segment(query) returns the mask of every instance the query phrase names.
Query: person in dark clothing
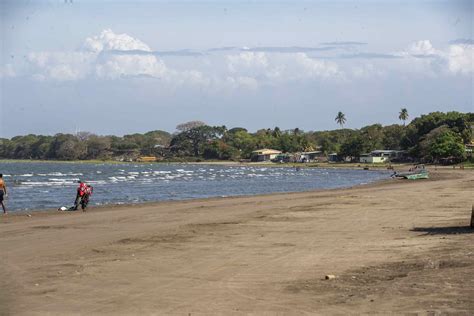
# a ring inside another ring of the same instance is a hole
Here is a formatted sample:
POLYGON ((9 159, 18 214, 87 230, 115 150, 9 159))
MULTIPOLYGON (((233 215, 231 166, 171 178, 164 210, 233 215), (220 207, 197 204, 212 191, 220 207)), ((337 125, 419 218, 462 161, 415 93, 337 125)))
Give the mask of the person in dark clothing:
POLYGON ((7 197, 7 190, 6 185, 3 179, 3 174, 0 174, 0 204, 2 207, 4 215, 5 214, 7 214, 7 211, 4 202, 4 198, 7 197))

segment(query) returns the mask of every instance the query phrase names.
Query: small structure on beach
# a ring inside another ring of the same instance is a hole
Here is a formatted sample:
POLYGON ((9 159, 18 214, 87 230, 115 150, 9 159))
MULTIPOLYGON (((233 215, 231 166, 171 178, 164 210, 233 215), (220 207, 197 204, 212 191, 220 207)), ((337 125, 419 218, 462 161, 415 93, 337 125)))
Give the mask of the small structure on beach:
POLYGON ((319 161, 319 159, 322 154, 322 152, 320 151, 310 151, 306 152, 302 152, 296 155, 296 162, 306 163, 311 162, 319 161))
POLYGON ((261 149, 253 151, 251 157, 251 161, 255 162, 270 161, 273 159, 275 159, 278 155, 282 153, 283 152, 276 150, 272 149, 268 149, 264 148, 266 149, 261 149))
POLYGON ((367 154, 362 154, 358 160, 362 163, 382 163, 389 162, 393 159, 396 159, 401 157, 404 153, 404 151, 394 150, 375 150, 367 154))
POLYGON ((271 159, 272 162, 283 163, 294 162, 295 160, 294 156, 295 155, 286 153, 282 153, 277 155, 276 154, 275 158, 271 159))
POLYGON ((472 158, 473 157, 474 147, 474 140, 473 140, 469 143, 465 144, 465 149, 466 155, 468 158, 472 158))
POLYGON ((339 153, 331 153, 327 155, 327 161, 330 162, 339 162, 344 160, 337 154, 339 153))

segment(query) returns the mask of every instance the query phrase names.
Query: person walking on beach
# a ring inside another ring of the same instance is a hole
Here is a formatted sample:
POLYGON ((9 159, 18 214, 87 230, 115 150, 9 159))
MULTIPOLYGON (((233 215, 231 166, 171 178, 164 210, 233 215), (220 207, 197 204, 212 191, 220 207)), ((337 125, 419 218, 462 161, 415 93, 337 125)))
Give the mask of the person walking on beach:
POLYGON ((79 185, 77 188, 76 197, 73 208, 73 210, 77 210, 79 206, 81 203, 82 199, 86 192, 87 188, 87 187, 86 183, 85 183, 80 180, 78 181, 79 185))
POLYGON ((85 212, 91 196, 93 192, 93 188, 91 185, 87 185, 84 191, 84 193, 81 200, 81 205, 83 212, 85 212))
POLYGON ((4 215, 5 214, 7 214, 7 211, 4 202, 4 197, 7 197, 7 192, 6 185, 3 179, 3 174, 0 174, 0 203, 2 207, 4 215))

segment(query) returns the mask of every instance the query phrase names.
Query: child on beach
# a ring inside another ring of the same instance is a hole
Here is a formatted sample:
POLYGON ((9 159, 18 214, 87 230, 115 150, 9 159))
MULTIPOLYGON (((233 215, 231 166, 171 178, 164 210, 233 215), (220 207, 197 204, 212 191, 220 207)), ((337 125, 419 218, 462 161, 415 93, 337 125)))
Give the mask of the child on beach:
POLYGON ((3 179, 3 174, 0 174, 0 203, 2 207, 4 215, 5 214, 7 214, 7 211, 4 202, 4 197, 7 197, 7 192, 6 185, 3 179))

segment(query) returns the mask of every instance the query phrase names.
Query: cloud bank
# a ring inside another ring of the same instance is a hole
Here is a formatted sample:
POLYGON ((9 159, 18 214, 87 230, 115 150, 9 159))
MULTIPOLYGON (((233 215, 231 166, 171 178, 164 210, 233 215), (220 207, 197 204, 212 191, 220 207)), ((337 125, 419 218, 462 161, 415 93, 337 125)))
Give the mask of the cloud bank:
POLYGON ((435 48, 429 40, 421 40, 408 45, 406 49, 392 52, 380 52, 360 51, 369 44, 362 42, 326 42, 316 47, 306 47, 292 46, 287 47, 271 46, 248 48, 235 46, 212 48, 202 51, 186 49, 162 51, 155 50, 139 39, 127 34, 117 34, 108 28, 98 34, 85 39, 76 51, 55 51, 32 52, 27 55, 23 65, 12 63, 2 65, 1 77, 30 77, 36 80, 73 81, 93 78, 99 80, 115 80, 127 78, 143 78, 158 79, 160 83, 176 87, 184 85, 200 86, 211 91, 242 88, 253 90, 265 85, 275 85, 297 81, 346 82, 351 80, 403 73, 426 75, 473 75, 474 43, 469 39, 458 39, 450 42, 446 49, 435 48), (173 61, 166 58, 193 58, 184 69, 179 62, 173 66, 173 61), (339 54, 347 48, 350 47, 349 54, 339 54), (312 56, 316 53, 326 53, 321 57, 312 56))

